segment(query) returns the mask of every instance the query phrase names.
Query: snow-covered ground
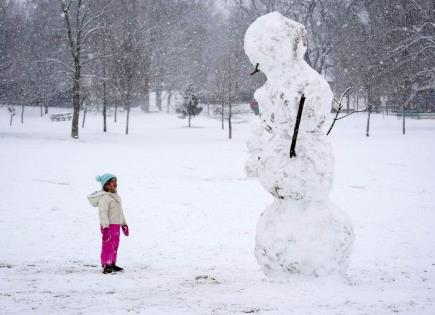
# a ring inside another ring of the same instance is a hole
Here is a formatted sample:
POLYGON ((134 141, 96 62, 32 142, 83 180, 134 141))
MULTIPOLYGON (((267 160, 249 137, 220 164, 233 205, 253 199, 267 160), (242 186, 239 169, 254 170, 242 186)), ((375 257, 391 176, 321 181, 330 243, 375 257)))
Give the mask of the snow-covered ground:
POLYGON ((117 124, 109 120, 109 132, 103 135, 101 117, 88 113, 86 127, 80 130, 80 140, 70 139, 70 122, 54 122, 38 117, 39 109, 28 110, 23 125, 16 120, 10 128, 7 108, 0 108, 0 178, 2 183, 0 207, 0 314, 120 314, 124 313, 165 314, 435 314, 435 120, 407 120, 407 135, 401 135, 401 119, 372 115, 371 137, 365 137, 366 114, 354 115, 338 122, 331 133, 336 159, 336 175, 331 199, 349 214, 354 226, 356 239, 346 280, 292 278, 283 282, 270 281, 260 272, 253 254, 256 223, 261 212, 273 200, 255 179, 246 178, 243 168, 248 155, 245 143, 249 135, 248 120, 256 117, 245 115, 234 126, 234 140, 227 140, 227 130, 222 131, 218 120, 201 117, 193 119, 193 128, 186 128, 186 123, 173 115, 132 113, 130 135, 124 136, 123 113, 117 124), (88 204, 85 195, 98 189, 95 175, 110 171, 117 175, 131 236, 120 241, 119 264, 127 269, 122 274, 102 275, 99 265, 100 237, 97 211, 88 204))

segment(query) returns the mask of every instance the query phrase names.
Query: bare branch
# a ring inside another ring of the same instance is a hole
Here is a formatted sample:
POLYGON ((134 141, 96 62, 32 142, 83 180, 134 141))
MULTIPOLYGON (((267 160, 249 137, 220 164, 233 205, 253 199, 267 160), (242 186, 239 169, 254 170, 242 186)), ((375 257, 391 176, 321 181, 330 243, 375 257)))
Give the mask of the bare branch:
POLYGON ((108 81, 112 78, 107 77, 103 77, 95 75, 89 74, 81 74, 82 77, 85 77, 97 79, 103 81, 108 81))
POLYGON ((259 12, 259 11, 257 7, 256 2, 255 0, 251 0, 251 5, 258 14, 259 12))
POLYGON ((81 33, 83 29, 83 24, 89 11, 90 7, 89 4, 86 8, 86 9, 82 17, 79 25, 78 26, 79 32, 81 33))
POLYGON ((92 61, 99 59, 106 58, 110 58, 112 55, 111 54, 107 55, 100 55, 99 52, 96 56, 88 58, 89 59, 82 59, 82 60, 81 64, 83 65, 92 61))
POLYGON ((82 26, 81 30, 85 30, 87 27, 91 25, 91 23, 98 19, 104 14, 108 7, 112 4, 113 0, 110 0, 108 4, 101 9, 101 11, 90 17, 89 18, 82 26))
POLYGON ((101 26, 101 24, 99 24, 93 28, 89 30, 83 35, 82 39, 82 43, 85 43, 90 35, 96 31, 100 30, 105 29, 105 26, 101 26))
POLYGON ((80 47, 80 37, 81 33, 80 22, 80 16, 81 4, 82 0, 78 0, 78 2, 76 12, 76 46, 79 51, 80 47))
POLYGON ((74 59, 76 58, 76 52, 75 54, 76 48, 76 47, 72 34, 72 29, 69 18, 69 8, 71 4, 71 0, 70 1, 68 5, 68 9, 65 5, 65 3, 63 0, 59 0, 64 16, 65 24, 67 32, 68 39, 70 44, 71 52, 74 59))
POLYGON ((47 58, 43 60, 37 60, 31 63, 32 64, 36 63, 40 63, 53 62, 62 65, 64 68, 73 73, 75 70, 70 67, 62 61, 58 59, 52 58, 47 58))
POLYGON ((4 71, 11 67, 12 64, 13 63, 10 62, 0 65, 0 72, 4 71))

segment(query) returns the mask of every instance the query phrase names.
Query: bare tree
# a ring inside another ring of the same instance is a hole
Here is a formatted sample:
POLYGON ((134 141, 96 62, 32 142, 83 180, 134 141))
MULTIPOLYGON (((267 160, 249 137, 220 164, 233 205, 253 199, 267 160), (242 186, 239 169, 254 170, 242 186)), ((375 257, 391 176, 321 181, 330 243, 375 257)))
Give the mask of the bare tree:
POLYGON ((59 16, 52 14, 58 11, 57 7, 53 8, 53 1, 43 1, 37 3, 33 0, 33 3, 29 1, 26 10, 33 10, 26 21, 28 30, 27 34, 23 35, 26 48, 24 53, 26 57, 23 61, 26 65, 24 69, 26 80, 30 83, 34 93, 34 98, 31 102, 31 105, 39 105, 41 117, 48 114, 50 97, 63 89, 62 84, 65 79, 65 68, 52 60, 57 58, 65 52, 62 35, 62 28, 59 28, 59 16), (38 36, 33 35, 38 34, 38 36))
POLYGON ((113 82, 120 97, 123 106, 126 111, 126 124, 125 133, 129 134, 129 120, 131 107, 139 89, 144 86, 142 83, 147 82, 147 74, 143 69, 144 64, 143 56, 145 44, 143 34, 138 30, 142 30, 144 26, 140 20, 138 15, 141 8, 136 2, 126 2, 122 1, 119 7, 116 7, 116 11, 119 15, 112 25, 112 31, 114 35, 112 46, 113 58, 112 58, 114 73, 113 82))
POLYGON ((24 19, 17 6, 17 3, 13 1, 0 1, 0 102, 6 102, 11 104, 16 102, 17 95, 20 95, 22 82, 20 80, 22 69, 20 62, 23 57, 23 44, 21 40, 22 35, 26 33, 23 31, 24 19))
POLYGON ((92 12, 90 1, 80 0, 69 0, 67 4, 64 0, 58 0, 60 4, 65 24, 65 28, 69 45, 71 55, 73 63, 73 67, 58 61, 60 63, 73 74, 73 112, 71 136, 76 139, 79 137, 79 117, 80 111, 81 89, 80 83, 82 76, 82 66, 102 56, 98 53, 87 57, 86 59, 82 57, 82 50, 92 34, 97 31, 102 29, 103 25, 99 21, 105 9, 109 6, 110 2, 102 9, 97 12, 92 12))

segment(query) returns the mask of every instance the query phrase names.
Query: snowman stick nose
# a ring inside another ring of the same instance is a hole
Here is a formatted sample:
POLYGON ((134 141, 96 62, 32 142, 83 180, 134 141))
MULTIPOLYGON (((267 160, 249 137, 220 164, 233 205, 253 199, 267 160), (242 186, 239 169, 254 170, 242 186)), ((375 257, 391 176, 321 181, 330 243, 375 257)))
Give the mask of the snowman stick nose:
POLYGON ((255 73, 260 72, 259 68, 257 67, 259 67, 259 63, 256 63, 255 69, 254 72, 253 72, 249 75, 254 75, 255 73))

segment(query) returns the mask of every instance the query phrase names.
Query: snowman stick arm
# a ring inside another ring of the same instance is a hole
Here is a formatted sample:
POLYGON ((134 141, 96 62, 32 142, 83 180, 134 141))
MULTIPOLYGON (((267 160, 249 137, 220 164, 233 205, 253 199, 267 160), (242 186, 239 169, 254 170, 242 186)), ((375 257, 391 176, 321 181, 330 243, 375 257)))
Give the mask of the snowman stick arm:
POLYGON ((299 105, 296 121, 293 135, 290 150, 290 158, 297 156, 295 150, 296 144, 298 133, 299 127, 302 115, 303 108, 305 100, 305 98, 304 94, 302 94, 299 105))
POLYGON ((347 117, 348 116, 352 115, 352 114, 360 112, 364 112, 368 110, 368 107, 365 108, 361 110, 356 110, 342 116, 336 119, 337 120, 339 120, 347 117))
POLYGON ((330 135, 329 134, 334 126, 336 121, 339 119, 337 118, 339 114, 341 109, 343 106, 342 107, 341 102, 339 106, 337 109, 335 117, 333 120, 333 121, 326 135, 330 135))
MULTIPOLYGON (((330 135, 329 134, 334 126, 336 121, 340 119, 346 117, 344 116, 338 119, 338 116, 342 107, 343 107, 342 102, 343 99, 346 94, 350 91, 351 87, 348 87, 342 94, 338 103, 338 107, 337 110, 335 117, 326 135, 330 135)), ((334 100, 332 100, 336 102, 338 101, 334 100)), ((347 114, 346 116, 348 116, 347 114)))

